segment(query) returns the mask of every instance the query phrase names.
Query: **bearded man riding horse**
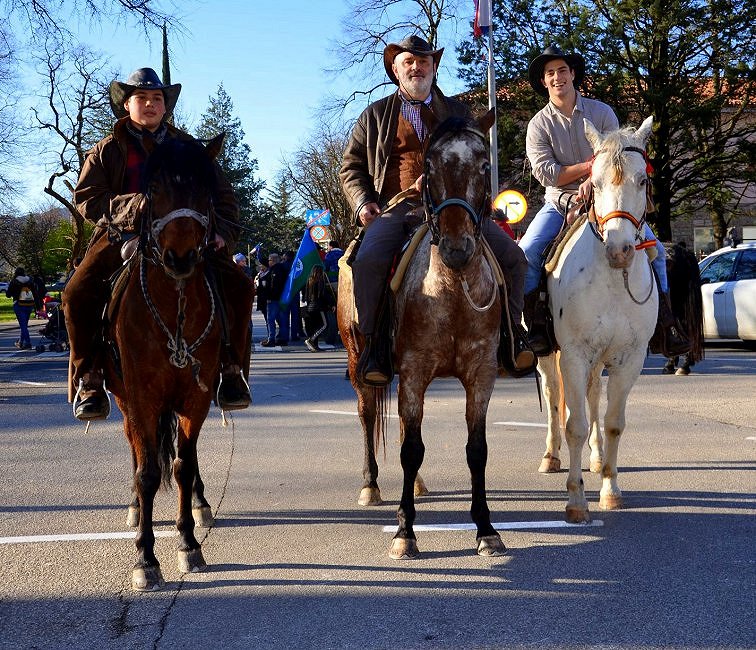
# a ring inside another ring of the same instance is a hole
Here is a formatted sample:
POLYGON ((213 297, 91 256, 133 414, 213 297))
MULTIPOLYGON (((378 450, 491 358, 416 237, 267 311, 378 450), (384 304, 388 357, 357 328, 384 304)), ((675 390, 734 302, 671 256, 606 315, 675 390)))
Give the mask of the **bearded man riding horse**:
MULTIPOLYGON (((69 401, 73 401, 74 416, 81 420, 103 419, 109 415, 110 404, 105 391, 103 372, 106 351, 103 311, 111 296, 110 278, 122 265, 121 250, 123 243, 139 236, 150 207, 149 197, 145 192, 143 175, 149 156, 155 145, 170 139, 194 141, 192 137, 168 123, 181 89, 181 84, 164 85, 152 68, 142 68, 132 73, 126 82, 113 81, 110 86, 110 106, 118 119, 111 133, 88 152, 74 194, 77 210, 96 226, 87 253, 63 292, 63 304, 70 341, 70 368, 69 401)), ((229 303, 229 296, 240 297, 251 295, 253 287, 242 271, 230 260, 230 252, 238 235, 238 207, 233 190, 217 163, 212 163, 216 180, 212 205, 215 228, 209 235, 210 282, 219 299, 224 337, 221 353, 221 374, 216 400, 220 408, 227 410, 246 408, 250 402, 249 388, 242 374, 249 366, 248 329, 250 313, 229 303)))
MULTIPOLYGON (((357 372, 362 382, 374 386, 386 386, 392 379, 391 354, 381 336, 379 322, 392 260, 406 239, 409 230, 423 220, 422 201, 420 197, 424 144, 432 123, 437 124, 450 117, 470 119, 470 110, 459 102, 444 95, 435 83, 443 48, 435 50, 422 38, 412 35, 397 44, 389 44, 384 51, 384 66, 389 79, 398 87, 396 92, 370 105, 358 119, 344 153, 340 174, 343 190, 364 230, 364 237, 352 263, 355 301, 359 331, 366 338, 357 372), (390 201, 400 193, 404 200, 390 201)), ((512 333, 511 340, 502 335, 500 350, 501 363, 507 372, 516 376, 533 372, 536 361, 520 325, 523 307, 523 289, 526 261, 522 251, 487 215, 481 222, 482 233, 506 276, 509 287, 508 306, 512 327, 501 327, 502 334, 512 333)), ((507 320, 507 309, 502 309, 503 321, 507 320)))

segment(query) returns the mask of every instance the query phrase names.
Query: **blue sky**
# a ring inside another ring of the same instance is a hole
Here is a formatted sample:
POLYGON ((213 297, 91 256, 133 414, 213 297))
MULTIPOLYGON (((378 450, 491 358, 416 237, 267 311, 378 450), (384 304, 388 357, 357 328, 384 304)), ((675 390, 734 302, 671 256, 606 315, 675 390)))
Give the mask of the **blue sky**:
MULTIPOLYGON (((246 135, 246 140, 259 164, 258 175, 271 187, 283 155, 289 153, 305 140, 316 123, 314 113, 331 91, 343 96, 355 89, 355 83, 343 75, 335 80, 323 71, 336 65, 332 49, 334 40, 342 36, 342 21, 349 9, 343 0, 206 0, 181 6, 186 35, 170 36, 172 82, 183 85, 178 111, 182 121, 195 126, 221 82, 231 98, 246 135)), ((91 47, 109 56, 113 67, 120 70, 123 81, 133 69, 146 66, 161 70, 161 36, 158 31, 149 43, 139 27, 106 27, 99 29, 83 28, 83 39, 91 47)), ((439 84, 448 93, 463 90, 462 84, 456 78, 454 43, 449 42, 439 72, 439 84)), ((44 185, 46 174, 41 174, 36 186, 44 185)), ((375 81, 386 79, 380 68, 375 81)), ((33 201, 41 200, 39 192, 32 192, 33 201)))

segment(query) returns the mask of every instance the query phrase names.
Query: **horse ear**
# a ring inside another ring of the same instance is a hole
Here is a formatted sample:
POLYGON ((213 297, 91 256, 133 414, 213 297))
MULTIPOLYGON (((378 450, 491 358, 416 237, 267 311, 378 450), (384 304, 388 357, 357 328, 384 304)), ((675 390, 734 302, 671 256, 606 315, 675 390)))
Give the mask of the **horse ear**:
POLYGON ((492 127, 496 121, 496 109, 492 107, 489 111, 476 120, 479 128, 483 133, 487 133, 492 127))
POLYGON ((584 129, 586 137, 591 145, 595 153, 600 147, 601 145, 601 135, 594 125, 589 120, 584 118, 583 120, 584 124, 584 129))
POLYGON ((641 125, 636 132, 636 136, 645 144, 650 136, 653 124, 653 116, 648 116, 641 125))
POLYGON ((219 154, 222 148, 226 133, 222 132, 210 140, 205 147, 207 153, 211 160, 214 160, 219 154))

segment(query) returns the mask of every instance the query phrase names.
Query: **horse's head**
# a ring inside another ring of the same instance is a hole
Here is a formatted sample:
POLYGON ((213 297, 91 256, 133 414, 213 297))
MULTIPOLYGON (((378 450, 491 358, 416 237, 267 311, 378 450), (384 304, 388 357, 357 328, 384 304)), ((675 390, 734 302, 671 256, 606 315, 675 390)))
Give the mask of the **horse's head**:
POLYGON ((148 236, 152 251, 169 276, 177 280, 183 280, 191 276, 207 245, 213 213, 213 197, 216 191, 216 178, 212 161, 221 149, 224 134, 220 134, 205 146, 197 142, 171 138, 154 148, 150 154, 145 172, 145 181, 149 210, 148 236))
POLYGON ((436 128, 429 139, 425 154, 423 196, 427 218, 441 258, 445 265, 454 270, 462 269, 470 260, 475 250, 480 234, 482 220, 490 215, 491 205, 490 164, 488 158, 486 134, 495 121, 495 112, 493 108, 477 121, 450 117, 436 128))
POLYGON ((591 180, 593 185, 594 201, 593 205, 599 233, 605 244, 608 263, 613 268, 628 268, 643 237, 649 182, 645 146, 651 132, 653 119, 649 116, 637 130, 625 128, 606 134, 600 134, 588 120, 584 120, 585 132, 594 152, 591 180))

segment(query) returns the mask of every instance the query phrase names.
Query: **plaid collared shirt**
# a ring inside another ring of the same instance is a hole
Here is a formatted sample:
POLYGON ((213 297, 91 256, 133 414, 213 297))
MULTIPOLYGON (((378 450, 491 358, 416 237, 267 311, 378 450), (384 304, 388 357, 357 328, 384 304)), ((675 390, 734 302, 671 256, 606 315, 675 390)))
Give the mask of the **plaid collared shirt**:
MULTIPOLYGON (((401 101, 401 113, 404 118, 411 123, 420 141, 423 142, 427 133, 427 129, 422 120, 421 115, 421 111, 419 103, 412 103, 404 97, 404 95, 398 90, 401 101)), ((432 98, 432 94, 422 102, 427 106, 430 106, 432 98)))

